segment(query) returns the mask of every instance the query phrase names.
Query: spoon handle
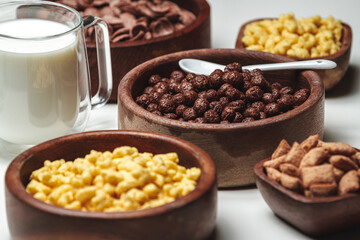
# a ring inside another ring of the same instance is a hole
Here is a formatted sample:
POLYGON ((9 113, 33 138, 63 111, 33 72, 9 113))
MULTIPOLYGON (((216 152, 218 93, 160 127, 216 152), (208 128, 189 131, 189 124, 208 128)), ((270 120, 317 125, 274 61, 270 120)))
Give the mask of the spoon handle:
POLYGON ((281 63, 265 64, 255 65, 243 66, 243 70, 244 69, 252 70, 257 68, 263 71, 277 70, 281 70, 302 69, 331 69, 336 67, 336 63, 332 61, 328 60, 325 60, 320 59, 316 60, 309 60, 301 61, 287 62, 281 63))
MULTIPOLYGON (((318 59, 316 60, 309 60, 289 62, 277 63, 264 64, 244 66, 241 68, 251 70, 255 69, 259 69, 263 71, 280 70, 303 69, 331 69, 336 67, 336 63, 329 60, 318 59)), ((179 64, 180 68, 187 72, 198 74, 210 75, 215 69, 219 69, 224 70, 225 66, 220 64, 215 63, 197 59, 192 59, 180 59, 179 64)))

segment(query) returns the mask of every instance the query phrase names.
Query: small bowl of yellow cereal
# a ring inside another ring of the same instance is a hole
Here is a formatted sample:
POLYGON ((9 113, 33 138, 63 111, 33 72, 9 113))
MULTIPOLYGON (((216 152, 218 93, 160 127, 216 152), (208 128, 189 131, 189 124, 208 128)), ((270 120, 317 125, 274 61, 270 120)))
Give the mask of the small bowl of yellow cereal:
POLYGON ((11 235, 15 239, 137 239, 161 239, 165 236, 169 239, 202 239, 210 236, 215 226, 217 198, 215 165, 209 155, 202 149, 181 139, 160 134, 137 131, 96 131, 65 136, 42 143, 23 152, 14 159, 9 166, 5 174, 7 219, 11 235))
POLYGON ((331 16, 323 18, 318 15, 306 18, 295 18, 294 13, 280 15, 278 18, 264 18, 252 20, 243 24, 240 28, 236 42, 236 48, 249 50, 260 51, 291 57, 294 61, 301 60, 322 59, 331 60, 337 63, 337 67, 333 69, 323 70, 315 70, 323 80, 324 84, 325 90, 330 90, 342 79, 348 69, 350 57, 352 38, 352 30, 349 25, 331 16))

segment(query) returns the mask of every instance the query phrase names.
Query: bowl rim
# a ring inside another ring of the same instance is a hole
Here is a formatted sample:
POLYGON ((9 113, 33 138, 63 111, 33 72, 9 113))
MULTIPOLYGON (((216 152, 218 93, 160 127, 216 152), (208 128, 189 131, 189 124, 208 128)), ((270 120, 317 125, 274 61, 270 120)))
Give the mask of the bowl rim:
MULTIPOLYGON (((198 28, 209 18, 210 14, 210 7, 207 1, 205 0, 193 0, 191 1, 199 7, 199 13, 196 17, 195 21, 191 24, 182 29, 175 31, 171 34, 159 37, 153 38, 150 40, 145 40, 129 41, 113 43, 110 44, 110 48, 132 47, 141 46, 139 45, 144 46, 165 41, 170 39, 177 38, 185 34, 188 34, 198 28)), ((88 48, 96 48, 96 42, 87 42, 86 44, 88 48)))
POLYGON ((130 130, 102 130, 100 131, 93 131, 73 134, 57 138, 41 143, 25 151, 14 158, 8 167, 5 174, 5 187, 15 198, 28 206, 49 214, 59 215, 69 217, 97 219, 112 219, 121 220, 149 217, 162 214, 179 209, 194 202, 199 199, 214 186, 216 187, 216 171, 214 163, 210 156, 203 150, 197 146, 189 142, 179 138, 162 134, 149 132, 130 130), (129 135, 136 138, 141 138, 158 139, 161 141, 167 141, 180 147, 185 149, 195 156, 199 164, 202 171, 201 177, 195 189, 186 195, 172 202, 156 207, 147 209, 118 212, 97 212, 85 211, 66 209, 56 205, 48 204, 35 198, 30 194, 26 192, 25 187, 21 182, 20 175, 20 170, 26 161, 39 151, 46 149, 48 144, 55 145, 63 143, 74 142, 85 139, 90 138, 94 139, 99 134, 103 136, 115 136, 120 137, 125 135, 129 135))
MULTIPOLYGON (((302 58, 285 56, 287 57, 296 60, 305 60, 320 59, 324 59, 328 60, 335 59, 345 54, 347 50, 351 47, 352 37, 352 30, 349 24, 345 23, 346 22, 341 22, 343 26, 341 42, 341 46, 339 50, 336 53, 324 56, 318 57, 314 57, 302 58)), ((247 25, 254 22, 265 20, 274 20, 279 18, 272 18, 268 17, 270 18, 259 18, 251 20, 248 21, 242 24, 239 30, 238 35, 236 41, 235 48, 240 49, 246 49, 243 43, 242 44, 242 39, 244 35, 244 31, 247 25)), ((277 55, 283 56, 284 55, 276 54, 277 55)), ((258 52, 262 52, 264 51, 260 51, 258 52)))
MULTIPOLYGON (((315 204, 332 203, 337 202, 351 198, 358 197, 360 196, 360 194, 350 193, 343 195, 332 196, 324 197, 308 197, 304 195, 295 192, 286 188, 276 181, 269 178, 264 172, 265 168, 263 167, 263 163, 271 159, 270 157, 260 161, 255 164, 253 170, 255 175, 262 181, 266 183, 272 187, 274 189, 280 192, 290 198, 298 202, 300 202, 304 204, 315 204)), ((257 178, 256 181, 258 181, 257 178)))
POLYGON ((120 104, 122 104, 124 108, 130 109, 136 116, 149 122, 177 129, 194 129, 205 132, 209 130, 223 132, 232 131, 235 129, 257 129, 263 127, 270 126, 283 121, 294 118, 299 114, 303 114, 316 103, 321 100, 324 94, 324 90, 323 83, 319 76, 316 72, 308 70, 300 72, 304 77, 311 80, 309 82, 310 90, 310 94, 307 100, 297 108, 276 116, 250 122, 242 123, 220 124, 212 124, 194 123, 169 119, 151 113, 137 104, 131 95, 131 90, 135 81, 141 74, 141 72, 150 70, 154 64, 157 65, 165 64, 168 62, 178 61, 182 58, 192 58, 199 56, 198 58, 206 60, 205 58, 214 52, 220 51, 230 55, 235 52, 246 55, 250 55, 256 57, 263 58, 263 56, 268 57, 275 62, 295 61, 292 59, 279 55, 263 52, 238 49, 202 49, 190 50, 167 54, 147 61, 139 65, 126 74, 120 82, 118 88, 118 108, 120 108, 120 104))

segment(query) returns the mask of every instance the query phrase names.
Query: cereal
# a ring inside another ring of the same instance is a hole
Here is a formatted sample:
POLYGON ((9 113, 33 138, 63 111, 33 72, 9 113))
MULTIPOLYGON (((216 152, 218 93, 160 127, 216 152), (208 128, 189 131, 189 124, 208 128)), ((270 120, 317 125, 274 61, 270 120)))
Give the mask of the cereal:
POLYGON ((341 195, 353 192, 359 192, 360 186, 360 173, 359 164, 360 152, 348 144, 341 142, 324 142, 319 139, 319 135, 310 136, 301 143, 294 142, 291 148, 285 139, 282 140, 272 155, 271 159, 262 163, 269 178, 278 182, 286 188, 303 194, 308 197, 324 197, 334 195, 341 195))
POLYGON ((350 170, 352 171, 347 172, 341 179, 339 183, 339 194, 342 195, 351 192, 357 192, 355 191, 359 190, 359 179, 356 171, 354 170, 350 170))
MULTIPOLYGON (((112 43, 129 41, 148 40, 172 34, 192 24, 196 18, 193 13, 185 9, 181 8, 175 3, 171 1, 152 1, 148 0, 136 1, 100 0, 99 1, 89 0, 57 0, 55 1, 70 6, 78 10, 82 16, 89 15, 100 17, 108 24, 110 39, 112 43)), ((95 39, 94 28, 85 29, 85 36, 88 41, 94 41, 95 39)))
POLYGON ((294 89, 289 86, 284 86, 279 83, 270 83, 264 76, 261 70, 257 69, 250 71, 246 70, 242 71, 241 64, 237 63, 227 64, 224 71, 218 69, 212 72, 209 76, 203 75, 198 75, 190 73, 186 75, 182 72, 178 70, 171 72, 169 78, 155 74, 149 77, 148 84, 143 91, 135 100, 143 108, 152 113, 171 119, 177 119, 183 121, 215 124, 249 122, 274 116, 289 111, 305 102, 311 92, 307 89, 294 89))
POLYGON ((100 152, 93 150, 83 158, 78 158, 73 161, 66 162, 62 159, 53 161, 46 160, 43 167, 34 171, 31 175, 29 183, 25 190, 36 198, 47 203, 61 206, 65 208, 86 211, 99 211, 110 212, 143 209, 154 207, 171 202, 180 197, 186 195, 190 192, 195 189, 197 182, 201 175, 201 170, 195 167, 188 169, 178 164, 179 160, 176 153, 157 154, 155 155, 145 152, 140 154, 136 148, 127 146, 123 146, 115 149, 111 152, 100 152))
POLYGON ((263 51, 292 57, 303 58, 313 58, 325 56, 336 53, 341 47, 342 30, 343 26, 340 20, 337 20, 332 17, 322 18, 319 16, 315 16, 307 18, 295 18, 294 14, 291 13, 286 15, 280 15, 279 19, 258 21, 248 24, 245 28, 242 42, 248 50, 252 50, 263 51))

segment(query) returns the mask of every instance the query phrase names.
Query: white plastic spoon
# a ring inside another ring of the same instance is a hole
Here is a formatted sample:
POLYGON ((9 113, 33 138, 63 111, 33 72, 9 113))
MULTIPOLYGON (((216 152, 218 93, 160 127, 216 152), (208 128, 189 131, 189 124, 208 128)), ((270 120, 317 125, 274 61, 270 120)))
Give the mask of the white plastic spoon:
MULTIPOLYGON (((253 70, 254 69, 259 69, 263 71, 278 70, 304 69, 331 69, 336 67, 337 65, 335 62, 328 60, 317 59, 319 60, 310 60, 289 62, 279 63, 263 64, 255 65, 242 66, 243 69, 253 70)), ((179 64, 180 68, 186 72, 190 73, 199 74, 210 75, 215 69, 219 69, 224 70, 225 66, 218 64, 202 60, 197 59, 193 59, 187 58, 189 59, 180 59, 179 64)))

